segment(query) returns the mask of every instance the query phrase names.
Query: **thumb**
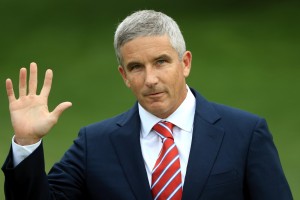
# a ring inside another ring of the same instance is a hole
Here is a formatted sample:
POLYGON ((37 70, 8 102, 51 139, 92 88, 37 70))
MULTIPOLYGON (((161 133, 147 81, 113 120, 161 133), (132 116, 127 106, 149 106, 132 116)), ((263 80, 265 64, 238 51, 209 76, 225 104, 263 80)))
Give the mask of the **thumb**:
POLYGON ((72 103, 70 102, 65 102, 61 103, 52 111, 51 116, 52 114, 54 118, 58 119, 63 112, 67 109, 72 106, 72 103))

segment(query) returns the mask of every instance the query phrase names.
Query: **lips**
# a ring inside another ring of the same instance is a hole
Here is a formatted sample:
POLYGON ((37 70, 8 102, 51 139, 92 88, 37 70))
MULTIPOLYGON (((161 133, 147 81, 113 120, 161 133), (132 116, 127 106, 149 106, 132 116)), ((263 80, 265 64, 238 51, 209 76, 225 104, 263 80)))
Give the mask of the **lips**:
POLYGON ((146 96, 152 99, 157 99, 161 98, 164 93, 162 92, 157 92, 153 93, 150 93, 146 96))
POLYGON ((155 97, 159 97, 165 92, 153 91, 149 91, 144 93, 145 96, 155 98, 155 97))
POLYGON ((153 95, 157 95, 163 93, 161 92, 157 92, 149 94, 150 96, 153 95))

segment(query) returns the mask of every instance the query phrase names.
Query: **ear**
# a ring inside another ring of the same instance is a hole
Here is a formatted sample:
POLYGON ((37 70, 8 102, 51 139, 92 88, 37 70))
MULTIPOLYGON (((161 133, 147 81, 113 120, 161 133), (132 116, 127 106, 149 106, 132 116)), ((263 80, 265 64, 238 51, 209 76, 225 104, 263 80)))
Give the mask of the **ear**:
POLYGON ((130 87, 130 83, 128 79, 127 80, 127 75, 125 69, 120 65, 118 68, 118 70, 122 77, 125 84, 129 89, 130 87))
POLYGON ((186 51, 183 56, 182 60, 183 68, 183 73, 185 77, 188 77, 191 69, 192 55, 193 54, 189 51, 186 51))

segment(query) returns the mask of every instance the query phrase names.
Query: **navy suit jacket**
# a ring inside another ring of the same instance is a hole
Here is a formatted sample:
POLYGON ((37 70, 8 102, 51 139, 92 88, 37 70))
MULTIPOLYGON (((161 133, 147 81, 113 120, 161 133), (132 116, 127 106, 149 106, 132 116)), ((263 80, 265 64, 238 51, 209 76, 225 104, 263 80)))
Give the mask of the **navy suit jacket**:
MULTIPOLYGON (((18 199, 27 200, 44 199, 75 200, 79 199, 90 200, 110 199, 119 200, 152 200, 151 193, 140 145, 140 132, 141 126, 137 103, 131 110, 113 118, 82 128, 77 139, 60 161, 53 166, 48 175, 45 173, 43 151, 42 145, 16 167, 12 168, 12 156, 10 152, 2 168, 5 174, 5 191, 7 200, 18 199)), ((200 94, 193 90, 192 91, 196 98, 196 108, 192 142, 183 191, 183 200, 242 200, 246 199, 261 200, 289 200, 293 198, 281 166, 278 154, 264 119, 246 112, 206 101, 200 94)))

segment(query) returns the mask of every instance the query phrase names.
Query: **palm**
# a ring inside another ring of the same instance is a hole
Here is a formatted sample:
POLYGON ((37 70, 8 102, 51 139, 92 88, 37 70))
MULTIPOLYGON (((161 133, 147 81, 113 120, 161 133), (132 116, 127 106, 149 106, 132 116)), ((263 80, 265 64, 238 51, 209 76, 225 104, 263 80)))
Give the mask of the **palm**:
POLYGON ((10 104, 10 108, 12 124, 14 128, 15 133, 22 134, 36 134, 42 136, 48 132, 51 127, 49 116, 49 111, 48 111, 46 99, 40 97, 36 95, 31 95, 33 96, 23 97, 11 103, 10 104))
POLYGON ((30 67, 30 71, 29 90, 27 95, 26 70, 23 67, 20 71, 19 90, 19 97, 17 100, 15 97, 11 80, 9 78, 6 83, 7 92, 9 100, 9 105, 11 117, 12 124, 15 134, 15 138, 20 139, 21 143, 28 144, 32 143, 32 141, 38 140, 48 133, 49 131, 57 121, 62 112, 66 109, 71 106, 71 102, 65 102, 60 104, 55 108, 53 112, 49 112, 48 107, 48 97, 50 92, 52 81, 52 70, 47 70, 45 77, 44 84, 40 94, 38 95, 36 94, 37 82, 37 67, 35 63, 32 63, 30 67))

